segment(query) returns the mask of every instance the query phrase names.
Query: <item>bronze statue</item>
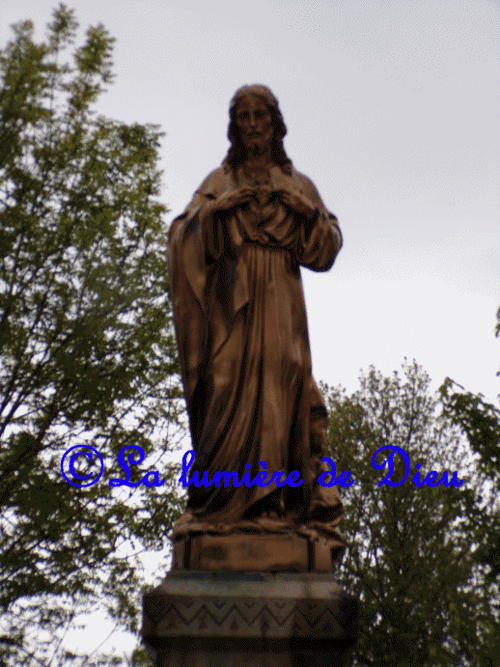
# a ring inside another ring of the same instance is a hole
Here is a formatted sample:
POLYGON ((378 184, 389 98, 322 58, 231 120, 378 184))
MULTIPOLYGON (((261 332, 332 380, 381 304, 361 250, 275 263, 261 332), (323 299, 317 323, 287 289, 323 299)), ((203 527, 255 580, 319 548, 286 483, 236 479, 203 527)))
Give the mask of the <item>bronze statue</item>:
MULTIPOLYGON (((321 461, 325 451, 327 411, 311 373, 311 359, 300 265, 319 272, 329 270, 343 242, 335 216, 328 212, 311 180, 295 170, 282 145, 286 129, 276 98, 266 86, 256 85, 240 87, 231 101, 229 132, 231 146, 223 164, 203 181, 184 213, 173 222, 170 232, 170 264, 174 318, 195 458, 190 474, 207 472, 210 480, 217 471, 237 471, 240 480, 249 469, 253 479, 266 463, 268 472, 299 470, 304 483, 295 487, 273 483, 268 486, 189 486, 188 508, 173 530, 177 545, 194 536, 209 536, 223 546, 225 538, 237 535, 246 540, 259 536, 295 536, 321 545, 334 560, 341 555, 345 542, 336 528, 344 513, 336 487, 321 487, 316 480, 328 468, 321 461)), ((177 557, 177 568, 210 568, 203 559, 193 562, 192 548, 177 557)), ((222 546, 214 549, 220 555, 220 569, 242 569, 222 546)), ((247 569, 281 569, 268 558, 259 565, 258 558, 247 569)), ((291 570, 316 568, 310 565, 290 565, 291 570)))

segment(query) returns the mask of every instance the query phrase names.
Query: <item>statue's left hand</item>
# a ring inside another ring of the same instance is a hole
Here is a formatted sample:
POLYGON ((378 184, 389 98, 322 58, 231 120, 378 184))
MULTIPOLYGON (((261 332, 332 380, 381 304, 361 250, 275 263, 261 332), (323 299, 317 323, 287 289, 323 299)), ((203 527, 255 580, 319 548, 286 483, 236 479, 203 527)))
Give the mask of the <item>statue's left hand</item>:
POLYGON ((278 197, 284 206, 293 212, 305 217, 309 223, 313 221, 316 210, 316 208, 306 195, 295 189, 289 188, 280 188, 279 190, 275 190, 273 194, 278 197))

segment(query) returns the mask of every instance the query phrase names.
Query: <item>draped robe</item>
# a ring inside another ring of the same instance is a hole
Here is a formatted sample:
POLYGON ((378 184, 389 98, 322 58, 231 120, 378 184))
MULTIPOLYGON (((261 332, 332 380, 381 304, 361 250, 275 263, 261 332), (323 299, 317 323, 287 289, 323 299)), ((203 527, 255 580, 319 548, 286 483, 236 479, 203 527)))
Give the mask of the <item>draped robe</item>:
POLYGON ((258 187, 257 199, 233 210, 213 213, 209 203, 223 194, 246 183, 242 168, 235 175, 226 165, 212 172, 201 185, 185 212, 174 221, 170 230, 169 257, 174 318, 193 445, 196 458, 189 475, 198 470, 200 480, 206 470, 210 481, 217 471, 237 471, 240 481, 249 468, 252 480, 266 463, 268 473, 299 471, 304 483, 298 487, 270 485, 266 486, 189 486, 188 510, 173 530, 177 536, 189 529, 225 532, 254 523, 272 532, 282 532, 298 526, 334 539, 337 545, 343 542, 335 528, 342 516, 342 505, 336 489, 318 485, 318 475, 329 468, 320 462, 325 450, 327 420, 324 402, 311 374, 311 359, 300 265, 318 272, 330 269, 343 241, 335 217, 327 211, 312 181, 293 169, 289 175, 277 166, 271 167, 268 182, 258 187), (312 222, 286 208, 271 193, 285 186, 297 189, 310 199, 316 209, 312 222))

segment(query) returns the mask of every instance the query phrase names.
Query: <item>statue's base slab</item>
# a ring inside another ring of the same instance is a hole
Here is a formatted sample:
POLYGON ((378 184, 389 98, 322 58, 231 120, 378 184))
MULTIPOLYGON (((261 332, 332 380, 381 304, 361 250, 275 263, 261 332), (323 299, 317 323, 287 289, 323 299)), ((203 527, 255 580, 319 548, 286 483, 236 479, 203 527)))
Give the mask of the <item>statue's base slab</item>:
POLYGON ((144 596, 143 637, 155 667, 339 667, 346 664, 350 658, 350 649, 356 638, 357 602, 340 588, 331 574, 206 571, 171 571, 161 585, 144 596))
POLYGON ((345 546, 340 542, 334 543, 330 541, 315 541, 294 533, 279 535, 274 534, 260 535, 239 533, 223 535, 197 534, 193 533, 174 543, 172 570, 214 570, 280 572, 301 572, 332 573, 335 562, 341 557, 345 546))

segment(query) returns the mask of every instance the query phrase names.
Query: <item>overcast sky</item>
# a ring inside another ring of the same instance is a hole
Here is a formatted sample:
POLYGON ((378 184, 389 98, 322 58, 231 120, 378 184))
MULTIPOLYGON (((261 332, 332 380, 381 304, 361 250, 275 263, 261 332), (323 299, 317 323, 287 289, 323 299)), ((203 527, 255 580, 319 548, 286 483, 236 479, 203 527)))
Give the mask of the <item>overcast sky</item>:
MULTIPOLYGON (((314 274, 303 269, 315 379, 355 390, 360 369, 372 364, 386 373, 399 369, 405 357, 419 361, 437 385, 447 376, 494 402, 500 391, 500 381, 494 376, 500 366, 499 341, 494 337, 495 313, 500 304, 499 197, 500 40, 499 5, 491 0, 161 0, 76 0, 67 4, 75 9, 82 28, 102 22, 117 40, 114 53, 116 81, 99 103, 98 112, 119 120, 158 123, 166 133, 161 152, 165 186, 161 197, 171 208, 167 223, 182 211, 204 177, 221 162, 227 151, 228 102, 237 88, 246 83, 265 83, 277 96, 288 130, 284 145, 296 168, 313 180, 328 208, 338 216, 345 244, 331 272, 314 274)), ((3 46, 11 34, 8 25, 25 18, 34 19, 40 37, 54 4, 43 0, 0 0, 0 41, 3 46)))

